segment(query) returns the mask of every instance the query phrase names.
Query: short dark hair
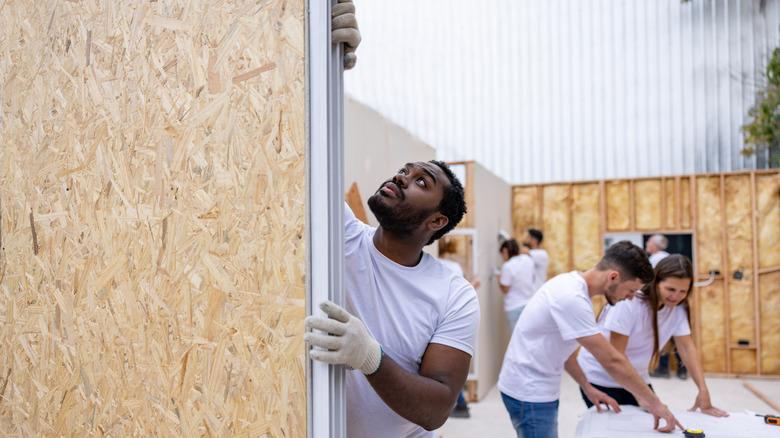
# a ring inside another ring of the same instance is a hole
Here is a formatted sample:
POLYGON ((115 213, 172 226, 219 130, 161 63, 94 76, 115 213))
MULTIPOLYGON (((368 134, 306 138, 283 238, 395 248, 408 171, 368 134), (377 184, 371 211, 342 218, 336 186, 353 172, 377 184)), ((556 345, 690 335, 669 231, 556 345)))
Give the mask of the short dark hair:
POLYGON ((506 249, 508 253, 509 258, 519 255, 519 246, 516 240, 512 238, 505 241, 501 244, 499 252, 506 249))
POLYGON ((429 162, 438 166, 445 174, 449 180, 449 186, 444 188, 443 198, 438 207, 439 211, 448 218, 448 224, 444 227, 433 234, 428 243, 429 245, 440 238, 457 226, 467 211, 463 186, 447 164, 441 161, 435 160, 430 160, 429 162))
POLYGON ((538 244, 541 244, 544 236, 542 231, 538 229, 534 228, 529 228, 527 231, 530 236, 537 241, 538 244))
POLYGON ((655 274, 653 269, 644 250, 629 241, 624 240, 616 243, 609 247, 598 264, 597 269, 602 271, 612 269, 619 271, 623 281, 637 279, 644 284, 652 282, 655 274))

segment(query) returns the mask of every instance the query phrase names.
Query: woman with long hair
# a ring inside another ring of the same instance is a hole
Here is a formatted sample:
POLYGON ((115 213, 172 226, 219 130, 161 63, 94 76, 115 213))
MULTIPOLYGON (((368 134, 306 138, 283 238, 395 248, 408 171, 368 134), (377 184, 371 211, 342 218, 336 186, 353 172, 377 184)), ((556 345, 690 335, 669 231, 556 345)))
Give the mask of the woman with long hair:
MULTIPOLYGON (((690 319, 689 300, 693 285, 693 268, 690 260, 682 255, 670 255, 656 264, 654 281, 645 285, 633 300, 622 301, 611 307, 605 307, 598 319, 603 334, 617 350, 625 354, 631 363, 652 389, 648 371, 651 364, 655 365, 659 355, 659 349, 673 337, 681 357, 699 390, 691 410, 699 409, 706 414, 721 417, 729 414, 713 406, 690 330, 690 319)), ((619 386, 588 351, 581 350, 576 361, 584 374, 585 379, 578 379, 585 404, 590 408, 594 399, 603 399, 605 394, 613 399, 617 404, 638 406, 637 400, 627 391, 619 386)))

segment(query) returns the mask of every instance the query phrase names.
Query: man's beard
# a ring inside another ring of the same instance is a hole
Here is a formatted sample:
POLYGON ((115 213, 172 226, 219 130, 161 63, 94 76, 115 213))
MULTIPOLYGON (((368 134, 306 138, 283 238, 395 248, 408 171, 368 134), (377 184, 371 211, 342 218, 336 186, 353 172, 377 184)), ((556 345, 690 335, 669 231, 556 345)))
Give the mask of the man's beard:
POLYGON ((384 230, 396 235, 408 235, 422 224, 429 215, 433 213, 436 209, 427 209, 415 212, 403 207, 394 207, 383 202, 381 193, 376 193, 368 199, 368 206, 376 218, 380 225, 384 230))

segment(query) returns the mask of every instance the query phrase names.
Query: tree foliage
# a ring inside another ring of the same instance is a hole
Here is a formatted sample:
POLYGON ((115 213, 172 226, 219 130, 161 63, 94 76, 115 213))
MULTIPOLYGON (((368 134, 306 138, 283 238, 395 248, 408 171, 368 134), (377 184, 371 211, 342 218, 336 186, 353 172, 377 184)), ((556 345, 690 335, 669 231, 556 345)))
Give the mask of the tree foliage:
POLYGON ((758 101, 754 107, 749 110, 749 115, 752 119, 752 122, 743 126, 743 130, 745 134, 745 146, 742 150, 743 155, 751 156, 759 150, 768 149, 770 157, 770 167, 780 167, 780 48, 774 48, 766 70, 767 87, 758 93, 758 101))

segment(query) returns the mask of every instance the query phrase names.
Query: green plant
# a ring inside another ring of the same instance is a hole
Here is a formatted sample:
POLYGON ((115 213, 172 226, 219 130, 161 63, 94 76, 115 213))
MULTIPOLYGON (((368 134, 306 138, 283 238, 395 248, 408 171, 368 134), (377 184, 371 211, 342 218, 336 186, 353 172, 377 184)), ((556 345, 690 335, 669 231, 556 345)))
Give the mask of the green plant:
POLYGON ((765 89, 759 91, 757 104, 750 109, 748 114, 752 118, 752 122, 741 127, 745 134, 745 146, 741 151, 742 155, 749 156, 755 154, 758 150, 769 149, 770 167, 780 167, 780 48, 774 48, 766 70, 767 85, 765 89))

